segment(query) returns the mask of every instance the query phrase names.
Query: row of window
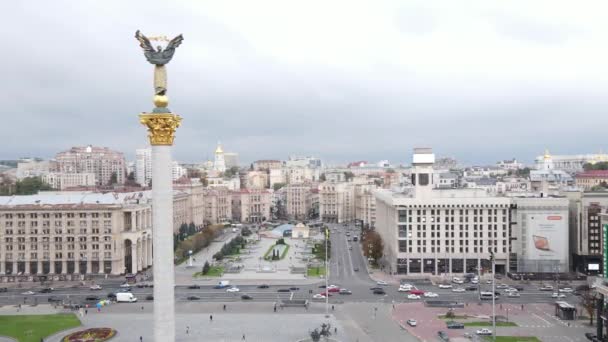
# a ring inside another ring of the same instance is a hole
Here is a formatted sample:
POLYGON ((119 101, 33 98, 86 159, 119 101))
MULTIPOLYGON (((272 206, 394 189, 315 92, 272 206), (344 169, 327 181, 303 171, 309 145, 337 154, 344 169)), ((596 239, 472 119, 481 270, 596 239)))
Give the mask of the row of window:
MULTIPOLYGON (((23 219, 29 216, 29 218, 35 219, 39 217, 44 218, 51 218, 51 213, 41 213, 43 214, 33 213, 28 214, 22 213, 15 214, 9 213, 2 215, 7 219, 13 219, 13 217, 23 219)), ((55 218, 60 218, 64 217, 71 218, 75 218, 77 213, 54 213, 52 216, 55 218)), ((78 213, 78 218, 85 218, 89 217, 96 218, 100 217, 100 213, 78 213)), ((102 217, 107 218, 111 218, 113 213, 102 213, 102 217)), ((0 217, 2 216, 0 213, 0 217)))
MULTIPOLYGON (((466 247, 461 247, 457 248, 451 247, 444 248, 438 247, 430 247, 428 250, 431 253, 490 253, 492 250, 495 254, 499 252, 499 247, 489 247, 485 248, 481 247, 477 248, 477 247, 470 248, 466 247)), ((409 247, 407 253, 427 253, 427 248, 425 247, 418 247, 415 249, 409 247)), ((502 246, 502 253, 507 253, 507 248, 502 246)), ((404 253, 407 251, 399 251, 404 253)))
MULTIPOLYGON (((75 252, 68 252, 64 254, 63 252, 54 252, 55 259, 63 259, 64 255, 69 259, 74 259, 75 252)), ((5 261, 18 260, 25 260, 25 253, 18 253, 16 259, 13 259, 13 253, 5 253, 5 261)), ((30 255, 30 260, 35 260, 39 258, 39 253, 33 251, 30 255)), ((112 252, 104 252, 103 255, 105 259, 112 259, 112 252)), ((42 254, 42 259, 46 260, 50 259, 51 254, 47 252, 42 254)), ((93 252, 90 258, 94 260, 99 258, 99 252, 93 252)), ((89 258, 84 254, 77 254, 81 260, 85 260, 89 258)))

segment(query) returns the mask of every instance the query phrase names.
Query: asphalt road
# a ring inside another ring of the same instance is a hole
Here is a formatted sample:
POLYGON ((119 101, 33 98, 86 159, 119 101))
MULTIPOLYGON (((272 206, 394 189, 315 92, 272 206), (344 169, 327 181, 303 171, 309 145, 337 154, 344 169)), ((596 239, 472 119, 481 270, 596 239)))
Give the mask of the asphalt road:
MULTIPOLYGON (((383 286, 386 295, 375 295, 369 288, 378 286, 368 275, 365 258, 362 254, 359 242, 348 241, 349 238, 360 235, 359 230, 352 225, 346 227, 341 224, 329 225, 332 231, 330 235, 332 243, 329 284, 334 284, 352 291, 352 295, 341 295, 333 293, 329 300, 330 304, 346 302, 382 302, 389 303, 410 302, 406 292, 399 292, 396 285, 383 286), (345 233, 350 231, 350 237, 345 233)), ((287 299, 306 299, 318 302, 325 302, 311 299, 314 294, 324 292, 319 286, 325 283, 321 281, 313 285, 295 285, 299 289, 288 292, 278 292, 279 289, 288 289, 294 285, 271 285, 266 289, 260 289, 253 285, 239 285, 237 281, 232 283, 240 288, 240 293, 230 293, 223 289, 215 289, 211 286, 203 286, 199 289, 189 289, 184 286, 176 286, 176 301, 188 301, 187 296, 198 296, 200 302, 227 302, 242 301, 241 294, 247 294, 257 302, 274 302, 287 299)), ((120 280, 114 279, 103 282, 103 290, 93 291, 88 287, 60 288, 50 293, 40 293, 41 287, 12 289, 0 294, 0 305, 43 303, 47 302, 50 295, 67 302, 84 303, 87 296, 106 297, 110 292, 115 293, 121 291, 120 280), (25 295, 21 293, 32 290, 35 295, 25 295)), ((529 303, 553 303, 557 299, 551 298, 552 291, 539 291, 537 286, 524 285, 524 291, 520 292, 521 298, 508 298, 504 294, 496 303, 524 304, 529 303)), ((478 291, 469 291, 460 293, 454 292, 450 289, 441 289, 427 282, 414 284, 418 289, 435 292, 439 295, 436 299, 463 302, 479 302, 478 291)), ((132 292, 141 301, 146 301, 146 296, 152 295, 153 289, 132 287, 132 292)), ((568 293, 563 300, 576 304, 581 300, 568 293)), ((482 290, 490 290, 491 285, 482 284, 482 290)))

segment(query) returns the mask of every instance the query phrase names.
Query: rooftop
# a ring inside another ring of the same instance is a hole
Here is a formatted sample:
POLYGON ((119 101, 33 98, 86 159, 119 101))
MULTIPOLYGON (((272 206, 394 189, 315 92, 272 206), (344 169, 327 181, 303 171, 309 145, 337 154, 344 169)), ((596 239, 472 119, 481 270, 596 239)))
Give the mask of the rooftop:
POLYGON ((578 178, 608 178, 608 170, 590 170, 588 171, 583 172, 576 174, 577 179, 578 178))

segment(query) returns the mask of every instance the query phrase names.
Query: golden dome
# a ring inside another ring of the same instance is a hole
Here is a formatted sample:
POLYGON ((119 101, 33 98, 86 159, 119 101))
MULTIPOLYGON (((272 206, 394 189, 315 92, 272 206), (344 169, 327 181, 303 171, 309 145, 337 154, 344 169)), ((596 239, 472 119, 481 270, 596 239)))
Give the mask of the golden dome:
POLYGON ((551 155, 549 153, 548 149, 545 150, 544 158, 545 160, 550 159, 551 159, 551 155))
POLYGON ((215 151, 216 154, 224 153, 223 148, 222 150, 221 144, 218 143, 218 145, 215 151))

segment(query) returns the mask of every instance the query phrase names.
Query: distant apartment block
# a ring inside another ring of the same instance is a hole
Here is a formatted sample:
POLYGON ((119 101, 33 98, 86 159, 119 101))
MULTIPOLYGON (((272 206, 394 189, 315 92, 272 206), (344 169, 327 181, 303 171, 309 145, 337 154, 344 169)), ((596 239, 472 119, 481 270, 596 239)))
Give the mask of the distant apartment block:
POLYGON ((123 153, 111 150, 105 147, 94 147, 90 145, 85 147, 73 147, 69 150, 58 153, 55 158, 59 173, 94 173, 97 185, 106 185, 110 184, 114 174, 117 184, 123 184, 126 176, 126 163, 123 153))

